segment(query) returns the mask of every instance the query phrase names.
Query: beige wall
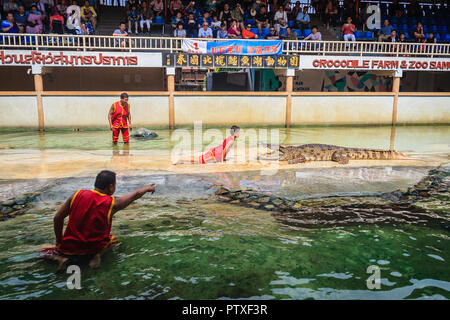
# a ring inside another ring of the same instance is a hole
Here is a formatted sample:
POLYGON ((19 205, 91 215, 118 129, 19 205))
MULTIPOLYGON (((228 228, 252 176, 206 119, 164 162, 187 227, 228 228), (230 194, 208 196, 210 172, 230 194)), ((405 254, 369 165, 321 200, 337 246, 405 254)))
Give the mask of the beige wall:
POLYGON ((338 96, 296 96, 292 97, 292 108, 291 125, 328 124, 391 124, 392 118, 393 96, 358 96, 340 95, 338 96))
POLYGON ((397 122, 409 124, 416 123, 450 123, 450 97, 428 96, 410 96, 403 94, 399 96, 397 122))
POLYGON ((286 98, 282 96, 268 97, 270 96, 230 96, 220 95, 214 96, 208 95, 206 96, 197 95, 193 96, 175 96, 174 100, 175 118, 176 125, 192 125, 194 121, 201 121, 206 125, 229 125, 236 124, 241 125, 252 124, 283 125, 285 121, 285 112, 286 98))
MULTIPOLYGON (((102 96, 98 97, 88 96, 43 96, 44 114, 45 127, 103 127, 108 126, 107 116, 109 109, 114 102, 119 100, 117 96, 102 96)), ((131 96, 129 100, 131 107, 132 122, 134 126, 167 126, 169 117, 168 112, 168 98, 164 96, 139 96, 135 97, 131 96)))
POLYGON ((36 100, 35 96, 0 96, 0 128, 11 127, 38 128, 37 113, 37 109, 36 100))

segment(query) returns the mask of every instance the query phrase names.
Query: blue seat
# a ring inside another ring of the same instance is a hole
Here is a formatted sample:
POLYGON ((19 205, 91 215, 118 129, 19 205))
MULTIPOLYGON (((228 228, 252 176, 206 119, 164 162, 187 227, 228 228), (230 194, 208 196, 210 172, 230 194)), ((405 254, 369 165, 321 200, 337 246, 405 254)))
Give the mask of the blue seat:
POLYGON ((154 16, 153 24, 164 24, 164 18, 161 16, 156 16, 155 18, 154 16))
POLYGON ((397 24, 398 20, 397 17, 393 16, 395 17, 390 17, 389 21, 393 24, 397 24))
POLYGON ((410 36, 408 32, 404 32, 405 36, 405 39, 409 39, 410 37, 410 36))
POLYGON ((374 39, 373 34, 373 33, 369 31, 365 31, 363 35, 363 39, 366 40, 372 40, 374 39))
POLYGON ((284 28, 280 30, 280 36, 285 36, 287 33, 285 28, 284 28))
POLYGON ((244 24, 245 25, 251 24, 252 26, 256 25, 253 23, 256 22, 252 19, 245 19, 244 24))
POLYGON ((303 37, 306 37, 313 32, 312 31, 311 29, 305 29, 303 32, 303 37))
POLYGON ((446 34, 445 37, 444 41, 448 43, 449 41, 450 43, 450 34, 446 34))
POLYGON ((301 38, 302 36, 302 34, 300 30, 298 29, 293 29, 292 32, 296 34, 298 38, 301 38))
POLYGON ((251 32, 259 36, 259 29, 257 28, 251 28, 251 32))
POLYGON ((262 31, 261 37, 262 35, 262 37, 266 37, 270 32, 271 31, 267 28, 263 28, 262 31))
POLYGON ((402 24, 402 26, 401 24, 398 30, 402 32, 405 32, 409 30, 407 25, 406 24, 402 24))
POLYGON ((391 25, 394 30, 398 30, 398 28, 397 24, 393 24, 395 23, 391 24, 391 25))
POLYGON ((439 33, 435 33, 434 35, 438 42, 440 42, 441 38, 439 33))
POLYGON ((295 21, 293 20, 289 20, 288 23, 288 27, 293 28, 295 24, 295 21))
POLYGON ((432 25, 430 29, 433 33, 439 32, 438 31, 438 29, 436 25, 432 25))
POLYGON ((445 26, 441 26, 439 27, 438 28, 438 32, 443 33, 447 33, 447 27, 445 26))
POLYGON ((357 40, 362 39, 362 32, 360 31, 356 31, 355 30, 354 35, 357 40))

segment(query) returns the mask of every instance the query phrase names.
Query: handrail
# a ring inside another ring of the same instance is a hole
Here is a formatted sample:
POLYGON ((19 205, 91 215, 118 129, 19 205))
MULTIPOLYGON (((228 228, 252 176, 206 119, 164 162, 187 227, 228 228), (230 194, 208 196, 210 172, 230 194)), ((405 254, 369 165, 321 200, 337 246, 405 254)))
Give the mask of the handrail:
MULTIPOLYGON (((127 37, 91 35, 32 34, 22 34, 0 33, 0 49, 26 49, 39 51, 44 50, 69 50, 90 51, 94 50, 101 51, 154 52, 182 52, 182 46, 183 38, 131 36, 127 37)), ((282 40, 282 54, 295 55, 307 54, 320 55, 328 55, 333 54, 359 56, 415 56, 438 57, 450 56, 450 44, 446 43, 429 44, 425 43, 400 43, 365 41, 352 42, 338 41, 316 41, 294 40, 282 40)), ((202 41, 225 41, 228 39, 192 39, 202 41)), ((249 41, 261 41, 257 39, 249 39, 249 41)))

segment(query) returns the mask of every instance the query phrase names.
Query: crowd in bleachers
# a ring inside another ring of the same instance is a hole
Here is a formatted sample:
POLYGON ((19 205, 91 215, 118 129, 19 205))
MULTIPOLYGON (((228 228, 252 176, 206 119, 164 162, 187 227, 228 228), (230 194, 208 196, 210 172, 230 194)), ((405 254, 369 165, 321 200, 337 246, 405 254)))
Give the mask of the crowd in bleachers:
POLYGON ((0 12, 2 19, 1 32, 12 33, 20 33, 39 34, 43 33, 70 34, 94 34, 97 22, 98 0, 22 0, 18 1, 12 0, 2 0, 1 12, 0 12))

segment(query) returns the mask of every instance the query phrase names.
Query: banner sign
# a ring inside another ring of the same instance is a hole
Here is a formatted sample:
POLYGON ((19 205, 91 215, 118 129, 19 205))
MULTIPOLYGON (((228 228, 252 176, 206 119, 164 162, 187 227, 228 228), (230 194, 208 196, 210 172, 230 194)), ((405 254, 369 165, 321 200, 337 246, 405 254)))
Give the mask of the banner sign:
POLYGON ((239 40, 217 41, 208 42, 189 39, 183 39, 182 46, 182 51, 189 53, 212 54, 223 54, 246 55, 282 55, 282 40, 239 40))
POLYGON ((429 58, 407 57, 362 57, 340 56, 330 56, 326 57, 310 56, 301 56, 300 63, 300 69, 319 69, 328 70, 332 69, 349 70, 392 70, 415 71, 446 71, 450 70, 450 59, 442 58, 429 58))
POLYGON ((286 55, 274 55, 264 56, 246 55, 204 54, 171 53, 170 53, 165 53, 163 56, 163 66, 170 67, 195 67, 238 68, 299 68, 299 56, 295 55, 290 56, 286 55))

